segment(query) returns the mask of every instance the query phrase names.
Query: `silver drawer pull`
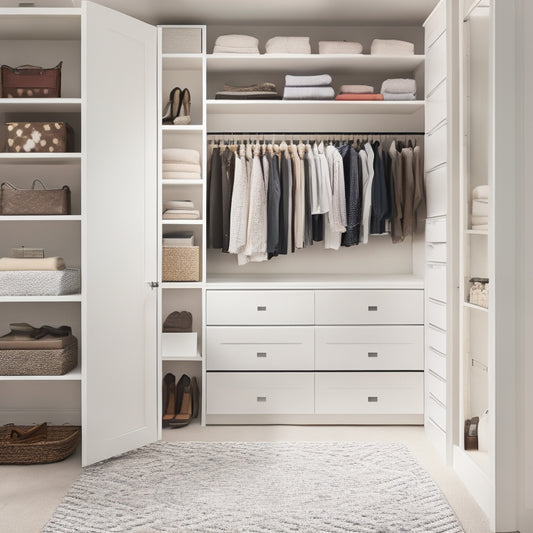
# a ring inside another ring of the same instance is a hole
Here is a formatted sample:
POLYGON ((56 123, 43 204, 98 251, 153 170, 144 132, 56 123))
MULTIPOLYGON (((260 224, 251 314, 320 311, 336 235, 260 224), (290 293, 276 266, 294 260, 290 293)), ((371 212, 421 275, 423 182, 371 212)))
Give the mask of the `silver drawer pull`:
POLYGON ((257 396, 257 402, 265 402, 267 401, 267 397, 265 396, 257 396))
POLYGON ((265 352, 257 352, 257 357, 260 358, 265 358, 267 357, 267 353, 265 352))
POLYGON ((377 358, 378 356, 378 352, 368 352, 368 357, 371 358, 377 358))
POLYGON ((368 306, 368 311, 378 311, 378 306, 368 306))
POLYGON ((368 398, 368 402, 378 402, 378 397, 376 396, 369 396, 368 398))
POLYGON ((265 306, 257 306, 257 311, 266 311, 267 309, 267 307, 265 306))

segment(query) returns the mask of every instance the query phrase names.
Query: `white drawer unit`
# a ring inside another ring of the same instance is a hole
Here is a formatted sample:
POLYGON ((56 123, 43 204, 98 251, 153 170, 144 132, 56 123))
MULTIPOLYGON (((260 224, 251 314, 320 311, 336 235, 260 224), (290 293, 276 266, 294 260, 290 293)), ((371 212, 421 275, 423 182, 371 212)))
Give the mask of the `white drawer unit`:
POLYGON ((314 414, 314 372, 303 373, 293 372, 207 372, 207 414, 217 415, 246 414, 314 414))
POLYGON ((446 302, 447 297, 446 286, 446 270, 447 272, 446 264, 436 263, 429 263, 426 265, 427 281, 427 297, 443 302, 446 302))
POLYGON ((424 335, 423 326, 321 326, 316 328, 315 339, 316 343, 315 370, 423 370, 423 343, 424 335))
POLYGON ((435 217, 447 215, 447 176, 448 168, 446 164, 426 173, 425 179, 426 193, 427 215, 429 217, 435 217))
POLYGON ((423 290, 321 290, 316 292, 315 300, 316 304, 316 325, 367 325, 375 324, 408 325, 423 324, 423 290))
POLYGON ((427 385, 427 389, 430 395, 433 395, 441 404, 446 405, 446 381, 440 378, 431 372, 427 372, 426 375, 427 385))
POLYGON ((407 372, 403 373, 393 372, 316 372, 315 377, 315 410, 317 414, 423 414, 423 372, 407 372))
POLYGON ((261 290, 256 291, 210 290, 207 293, 207 325, 312 325, 314 321, 314 291, 287 291, 261 290))
POLYGON ((426 243, 426 261, 431 262, 439 262, 446 263, 447 259, 447 243, 426 243))
POLYGON ((428 412, 427 414, 429 419, 445 432, 446 430, 446 408, 431 396, 429 396, 427 406, 428 412))
POLYGON ((441 2, 433 11, 424 24, 425 32, 425 45, 426 49, 431 46, 446 29, 446 6, 445 2, 441 2))
POLYGON ((425 131, 430 134, 437 126, 447 120, 447 83, 444 79, 435 89, 431 95, 426 98, 426 114, 425 131))
POLYGON ((426 242, 438 243, 447 242, 446 234, 446 217, 430 219, 426 219, 426 242))
POLYGON ((447 353, 446 346, 446 332, 440 330, 430 325, 426 330, 427 342, 429 347, 445 355, 447 353))
POLYGON ((425 72, 425 93, 428 97, 433 91, 447 76, 447 36, 445 31, 436 39, 426 51, 425 72))
POLYGON ((310 326, 296 327, 287 326, 279 327, 233 327, 207 326, 207 370, 247 370, 251 371, 294 370, 314 370, 314 327, 310 326))
POLYGON ((446 358, 444 354, 438 352, 431 348, 429 348, 427 354, 427 368, 432 372, 445 380, 447 377, 446 362, 446 358))
POLYGON ((434 130, 431 134, 426 135, 425 154, 425 168, 427 172, 431 171, 440 165, 444 165, 447 161, 447 125, 443 123, 443 125, 434 130))
POLYGON ((428 300, 427 305, 427 320, 428 324, 435 326, 443 330, 446 330, 447 317, 446 316, 446 306, 444 303, 432 300, 428 300))

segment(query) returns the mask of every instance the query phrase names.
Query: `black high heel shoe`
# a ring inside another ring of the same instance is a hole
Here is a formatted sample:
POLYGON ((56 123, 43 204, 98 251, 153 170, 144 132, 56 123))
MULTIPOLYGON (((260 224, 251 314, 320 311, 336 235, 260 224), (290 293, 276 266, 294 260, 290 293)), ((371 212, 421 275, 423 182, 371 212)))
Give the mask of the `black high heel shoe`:
POLYGON ((168 123, 172 124, 174 119, 178 116, 181 110, 183 99, 183 93, 179 87, 174 87, 170 93, 168 101, 164 109, 162 118, 164 123, 168 123))
POLYGON ((177 115, 173 118, 173 123, 177 125, 185 125, 190 124, 191 120, 190 114, 191 102, 191 98, 189 89, 185 88, 181 94, 181 98, 180 109, 182 103, 183 105, 184 116, 180 116, 179 110, 177 115))

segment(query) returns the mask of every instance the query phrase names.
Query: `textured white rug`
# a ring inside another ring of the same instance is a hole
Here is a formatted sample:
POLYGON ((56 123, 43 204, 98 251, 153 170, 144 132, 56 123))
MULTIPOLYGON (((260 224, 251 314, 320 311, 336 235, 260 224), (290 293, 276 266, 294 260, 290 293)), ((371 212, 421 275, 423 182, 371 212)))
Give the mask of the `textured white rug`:
POLYGON ((453 512, 436 485, 403 444, 390 443, 334 442, 286 442, 276 443, 254 442, 195 442, 173 443, 159 442, 84 469, 42 532, 49 533, 96 532, 303 532, 458 533, 463 531, 453 512))

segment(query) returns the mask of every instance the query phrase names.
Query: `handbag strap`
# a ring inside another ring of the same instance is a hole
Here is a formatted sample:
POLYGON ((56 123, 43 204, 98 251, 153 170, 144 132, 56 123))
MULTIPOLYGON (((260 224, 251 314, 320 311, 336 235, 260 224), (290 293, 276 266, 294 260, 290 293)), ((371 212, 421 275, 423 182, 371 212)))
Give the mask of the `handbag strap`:
POLYGON ((0 185, 0 189, 2 189, 2 190, 8 187, 14 190, 18 190, 15 186, 8 182, 4 182, 0 185))
POLYGON ((32 189, 36 189, 36 184, 40 184, 43 190, 47 190, 45 185, 42 180, 38 179, 34 179, 32 183, 32 189))

